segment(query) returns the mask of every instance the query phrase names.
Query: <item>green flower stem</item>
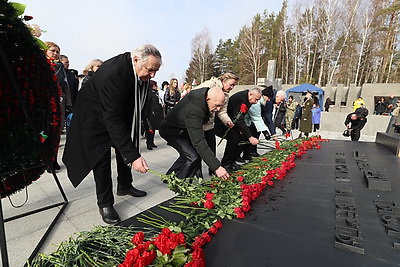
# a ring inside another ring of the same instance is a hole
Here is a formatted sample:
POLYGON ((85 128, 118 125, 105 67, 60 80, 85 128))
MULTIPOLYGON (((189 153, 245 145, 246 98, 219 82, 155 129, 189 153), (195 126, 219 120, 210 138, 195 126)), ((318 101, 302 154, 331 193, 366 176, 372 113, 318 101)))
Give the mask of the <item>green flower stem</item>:
POLYGON ((162 177, 166 175, 164 174, 159 172, 149 169, 148 170, 148 171, 160 177, 162 177))
POLYGON ((171 204, 172 207, 183 208, 188 208, 196 210, 208 210, 207 208, 201 207, 199 207, 185 206, 181 205, 171 204))
MULTIPOLYGON (((142 216, 146 218, 140 218, 142 217, 137 218, 138 221, 152 226, 157 228, 161 228, 161 229, 165 227, 165 226, 169 226, 171 223, 166 220, 163 217, 162 220, 143 214, 142 216)), ((157 217, 160 217, 158 214, 157 217)))
POLYGON ((228 132, 231 128, 228 127, 228 128, 225 132, 224 134, 219 141, 217 145, 217 148, 225 138, 228 132))
POLYGON ((187 213, 173 209, 168 207, 160 206, 159 207, 161 208, 171 212, 176 213, 185 217, 189 214, 187 213))

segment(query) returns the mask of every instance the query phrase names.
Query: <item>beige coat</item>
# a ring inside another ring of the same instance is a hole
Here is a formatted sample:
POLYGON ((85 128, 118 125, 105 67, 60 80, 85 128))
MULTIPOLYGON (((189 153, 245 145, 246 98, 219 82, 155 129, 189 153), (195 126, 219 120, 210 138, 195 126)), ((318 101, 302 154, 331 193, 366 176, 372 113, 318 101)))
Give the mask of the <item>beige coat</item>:
MULTIPOLYGON (((205 131, 210 130, 214 128, 215 114, 217 114, 217 115, 222 122, 227 126, 228 126, 228 122, 232 121, 230 117, 228 116, 227 111, 228 102, 229 98, 229 94, 224 92, 225 96, 225 100, 223 105, 219 111, 215 113, 212 113, 208 122, 203 125, 203 128, 205 131)), ((204 82, 192 89, 193 90, 194 90, 206 87, 212 88, 213 87, 219 87, 222 89, 223 86, 221 81, 217 78, 216 77, 212 77, 211 79, 204 82)))

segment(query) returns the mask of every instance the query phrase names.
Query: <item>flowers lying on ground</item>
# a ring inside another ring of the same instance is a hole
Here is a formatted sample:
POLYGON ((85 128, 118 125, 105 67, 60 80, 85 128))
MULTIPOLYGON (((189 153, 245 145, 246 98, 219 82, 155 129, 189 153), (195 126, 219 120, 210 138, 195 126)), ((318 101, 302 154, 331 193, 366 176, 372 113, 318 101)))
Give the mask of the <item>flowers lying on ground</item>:
MULTIPOLYGON (((300 158, 311 148, 320 148, 319 142, 326 141, 318 136, 302 139, 279 141, 275 142, 275 149, 259 157, 255 157, 252 161, 242 166, 241 170, 231 174, 230 179, 224 180, 214 177, 209 180, 199 179, 193 182, 189 179, 179 179, 174 175, 163 175, 158 173, 164 181, 168 181, 168 187, 179 195, 166 206, 158 207, 174 214, 174 221, 170 221, 150 210, 144 212, 137 217, 138 221, 146 225, 159 234, 146 238, 145 234, 141 232, 134 234, 128 249, 124 248, 126 252, 125 260, 121 260, 120 267, 157 266, 205 266, 203 246, 209 242, 222 226, 222 219, 244 218, 251 208, 251 204, 262 192, 267 186, 274 186, 275 180, 283 180, 288 171, 296 166, 295 159, 300 158)), ((71 261, 66 265, 73 265, 71 261)), ((92 261, 97 260, 91 257, 92 261)))

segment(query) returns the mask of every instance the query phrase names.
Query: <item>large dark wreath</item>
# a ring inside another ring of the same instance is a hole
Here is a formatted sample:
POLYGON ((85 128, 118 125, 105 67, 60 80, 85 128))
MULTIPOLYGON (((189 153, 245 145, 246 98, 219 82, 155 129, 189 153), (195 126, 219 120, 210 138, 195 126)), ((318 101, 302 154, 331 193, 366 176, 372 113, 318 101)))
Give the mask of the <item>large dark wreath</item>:
POLYGON ((0 0, 0 190, 1 198, 8 196, 22 189, 38 179, 47 167, 48 163, 57 155, 60 137, 60 109, 60 92, 58 86, 54 80, 54 73, 42 50, 38 46, 30 31, 17 15, 13 7, 4 0, 0 0))

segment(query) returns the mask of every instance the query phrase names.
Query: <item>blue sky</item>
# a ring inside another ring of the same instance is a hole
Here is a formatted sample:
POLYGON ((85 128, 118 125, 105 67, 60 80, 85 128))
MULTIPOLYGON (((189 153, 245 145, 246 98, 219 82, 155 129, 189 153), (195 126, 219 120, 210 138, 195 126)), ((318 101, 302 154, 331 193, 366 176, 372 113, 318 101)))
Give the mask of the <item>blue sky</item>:
POLYGON ((218 43, 219 39, 226 40, 237 36, 242 26, 249 24, 256 13, 262 14, 265 9, 270 13, 278 13, 282 4, 282 0, 269 1, 257 0, 172 0, 168 1, 160 0, 147 1, 127 0, 112 1, 108 0, 80 0, 58 1, 36 0, 12 0, 27 5, 25 14, 35 17, 29 23, 38 25, 46 32, 39 38, 43 41, 53 41, 61 47, 61 54, 68 55, 70 62, 70 67, 76 69, 81 73, 86 64, 96 57, 105 60, 123 52, 129 51, 145 43, 150 43, 154 45, 160 50, 163 57, 163 65, 154 79, 160 84, 164 80, 176 77, 181 83, 191 58, 191 43, 194 36, 207 28, 212 39, 213 49, 218 43))

